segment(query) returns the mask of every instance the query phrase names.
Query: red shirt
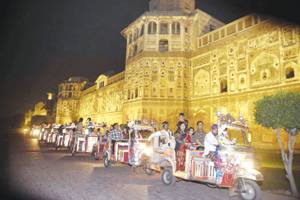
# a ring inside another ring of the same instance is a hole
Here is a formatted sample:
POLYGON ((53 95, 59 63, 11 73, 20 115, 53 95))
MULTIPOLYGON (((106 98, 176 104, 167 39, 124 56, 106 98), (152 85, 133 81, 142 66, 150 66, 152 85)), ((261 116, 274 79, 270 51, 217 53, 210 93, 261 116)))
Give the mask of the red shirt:
POLYGON ((191 135, 189 134, 187 134, 185 138, 185 143, 191 143, 191 135))

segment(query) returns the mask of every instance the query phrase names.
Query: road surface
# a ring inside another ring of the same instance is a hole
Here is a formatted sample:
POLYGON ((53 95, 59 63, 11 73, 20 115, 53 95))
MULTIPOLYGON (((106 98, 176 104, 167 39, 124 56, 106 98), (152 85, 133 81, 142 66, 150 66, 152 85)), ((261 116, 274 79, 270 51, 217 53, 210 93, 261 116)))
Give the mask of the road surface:
MULTIPOLYGON (((174 199, 182 200, 186 199, 195 200, 239 199, 236 197, 228 197, 228 190, 210 188, 205 185, 191 182, 183 181, 178 182, 173 186, 164 186, 161 181, 159 174, 152 176, 146 176, 140 168, 134 172, 130 167, 120 164, 114 165, 110 168, 104 168, 102 161, 94 161, 87 155, 80 155, 73 157, 67 152, 58 152, 39 145, 37 140, 26 137, 20 134, 12 133, 8 137, 0 140, 5 143, 9 141, 9 145, 6 169, 7 176, 2 176, 2 181, 7 181, 9 187, 7 189, 4 196, 0 199, 28 199, 39 200, 43 199, 48 200, 94 200, 98 199, 123 200, 163 200, 174 199)), ((263 193, 263 199, 270 200, 282 200, 295 199, 289 196, 275 194, 265 191, 263 193)))

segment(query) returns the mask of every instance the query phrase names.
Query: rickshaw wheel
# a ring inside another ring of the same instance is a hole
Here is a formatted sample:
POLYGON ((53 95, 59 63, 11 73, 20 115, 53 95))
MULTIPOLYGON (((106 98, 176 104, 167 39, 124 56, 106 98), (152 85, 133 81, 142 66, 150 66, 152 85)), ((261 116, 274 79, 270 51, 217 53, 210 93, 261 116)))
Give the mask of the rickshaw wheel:
POLYGON ((161 178, 162 182, 166 185, 173 185, 175 183, 176 179, 173 174, 172 169, 173 168, 171 168, 167 167, 169 168, 164 168, 162 172, 161 173, 161 178))
POLYGON ((209 183, 206 183, 206 185, 210 188, 217 188, 217 185, 209 183))
POLYGON ((111 163, 109 159, 108 158, 107 154, 105 154, 103 158, 104 165, 106 168, 110 167, 111 163))
POLYGON ((75 156, 75 150, 77 147, 77 145, 74 145, 76 146, 72 148, 72 156, 75 156))
POLYGON ((98 151, 94 151, 93 150, 92 155, 94 159, 95 160, 99 160, 99 158, 100 158, 98 153, 96 152, 98 151))
MULTIPOLYGON (((241 199, 246 200, 260 200, 261 198, 261 190, 257 183, 256 182, 252 180, 244 179, 244 186, 246 190, 246 192, 240 192, 240 195, 241 199)), ((241 190, 244 188, 240 188, 238 188, 241 190)), ((240 187, 240 183, 239 186, 240 187)))
POLYGON ((154 175, 154 170, 150 168, 149 168, 147 164, 144 165, 144 170, 146 174, 150 176, 154 175))

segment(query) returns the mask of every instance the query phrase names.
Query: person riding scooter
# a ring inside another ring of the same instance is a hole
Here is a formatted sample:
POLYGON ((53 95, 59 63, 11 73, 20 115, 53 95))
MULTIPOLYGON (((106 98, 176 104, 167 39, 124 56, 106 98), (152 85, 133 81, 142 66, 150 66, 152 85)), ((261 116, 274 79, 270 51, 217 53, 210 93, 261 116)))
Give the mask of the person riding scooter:
POLYGON ((112 125, 112 129, 109 134, 109 138, 111 141, 111 154, 114 155, 115 151, 114 153, 115 143, 118 141, 123 139, 123 135, 119 125, 120 124, 116 123, 112 125))
POLYGON ((211 131, 205 136, 204 143, 204 156, 206 156, 212 159, 213 160, 215 160, 216 156, 216 150, 219 145, 219 142, 217 138, 218 132, 218 126, 217 124, 213 124, 211 128, 211 131))
POLYGON ((165 149, 170 148, 175 149, 176 144, 175 139, 170 129, 169 130, 169 125, 167 121, 164 121, 162 124, 162 130, 156 132, 150 135, 150 138, 149 136, 148 141, 151 141, 153 137, 158 137, 159 135, 161 142, 162 146, 161 148, 165 149))

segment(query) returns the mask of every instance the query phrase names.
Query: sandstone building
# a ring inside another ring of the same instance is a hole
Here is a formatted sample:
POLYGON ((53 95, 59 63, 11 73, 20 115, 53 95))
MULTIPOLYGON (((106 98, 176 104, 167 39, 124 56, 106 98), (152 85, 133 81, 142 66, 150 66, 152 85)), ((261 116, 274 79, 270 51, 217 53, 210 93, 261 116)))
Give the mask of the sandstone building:
POLYGON ((280 90, 300 91, 300 55, 299 51, 300 43, 300 28, 288 23, 255 15, 250 15, 243 17, 228 24, 225 24, 204 12, 195 8, 195 0, 149 0, 150 9, 125 28, 122 33, 127 42, 126 53, 126 66, 123 72, 113 75, 101 74, 92 86, 87 87, 87 81, 69 80, 59 86, 59 91, 57 107, 57 122, 64 123, 75 120, 79 117, 91 117, 94 121, 111 123, 115 122, 124 123, 130 120, 141 119, 153 119, 159 122, 168 120, 174 130, 179 112, 185 112, 192 127, 198 119, 204 121, 207 129, 211 123, 216 122, 216 115, 218 111, 225 113, 229 112, 236 116, 243 115, 248 121, 251 128, 253 145, 257 147, 272 148, 277 147, 276 140, 272 131, 263 128, 254 123, 253 107, 256 100, 280 90))

